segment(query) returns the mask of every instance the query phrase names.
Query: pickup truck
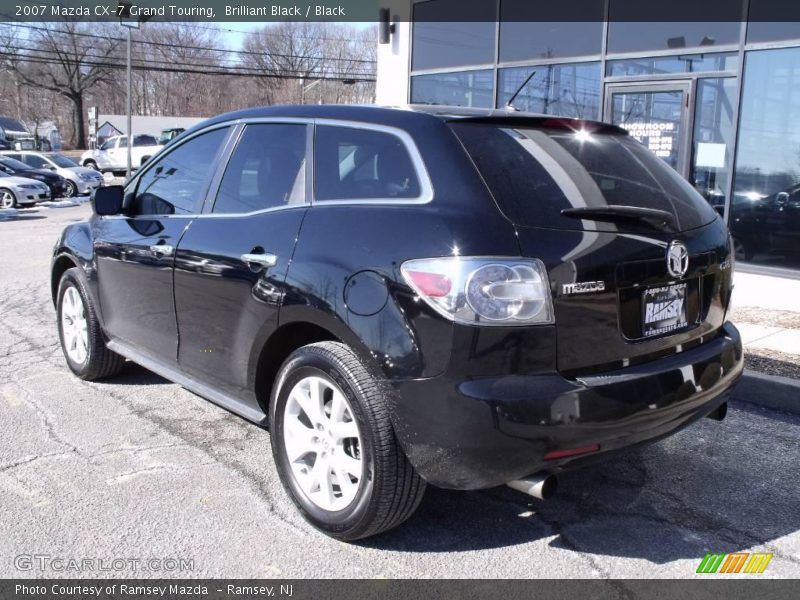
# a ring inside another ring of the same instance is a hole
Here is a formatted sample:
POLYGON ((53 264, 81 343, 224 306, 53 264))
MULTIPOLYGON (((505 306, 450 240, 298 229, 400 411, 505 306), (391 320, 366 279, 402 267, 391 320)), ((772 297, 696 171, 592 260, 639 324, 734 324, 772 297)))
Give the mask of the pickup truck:
MULTIPOLYGON (((123 171, 127 169, 127 136, 115 136, 106 140, 99 148, 84 152, 79 163, 83 166, 105 172, 123 171)), ((133 169, 138 168, 163 147, 157 142, 156 138, 150 135, 134 135, 131 153, 131 165, 133 169)))

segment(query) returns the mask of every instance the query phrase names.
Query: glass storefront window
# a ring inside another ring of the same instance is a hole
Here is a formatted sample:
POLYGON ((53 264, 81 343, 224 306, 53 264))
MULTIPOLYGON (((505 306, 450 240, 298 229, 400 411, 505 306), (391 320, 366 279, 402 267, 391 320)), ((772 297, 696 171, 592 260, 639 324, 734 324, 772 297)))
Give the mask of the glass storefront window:
POLYGON ((800 47, 782 49, 751 51, 746 54, 738 139, 734 194, 732 199, 729 222, 735 240, 739 258, 756 263, 795 268, 800 268, 800 47))
POLYGON ((710 78, 698 80, 697 87, 689 180, 695 187, 718 212, 724 216, 725 201, 730 175, 730 166, 733 154, 733 107, 736 95, 736 78, 710 78))
POLYGON ((684 48, 716 47, 728 44, 738 44, 740 28, 739 22, 627 22, 613 21, 609 23, 608 42, 608 53, 638 52, 664 50, 678 50, 684 48))
POLYGON ((736 71, 738 60, 737 52, 729 53, 697 54, 673 56, 615 60, 608 61, 606 67, 607 75, 611 77, 624 76, 636 76, 717 71, 736 71))
MULTIPOLYGON (((591 22, 542 22, 502 21, 500 25, 500 43, 499 54, 501 62, 518 61, 525 61, 546 58, 574 57, 595 55, 601 52, 603 28, 603 22, 599 20, 591 22)), ((528 10, 536 10, 537 4, 510 4, 518 9, 524 7, 528 10)), ((507 3, 503 3, 500 8, 505 12, 507 3)))
POLYGON ((752 22, 748 24, 747 39, 747 43, 771 42, 775 41, 796 40, 800 40, 800 25, 796 22, 752 22))
POLYGON ((534 70, 535 74, 514 100, 514 106, 522 111, 561 116, 591 119, 599 119, 601 82, 599 62, 532 66, 501 69, 498 78, 498 107, 505 107, 510 98, 534 70))
POLYGON ((459 67, 492 63, 495 58, 496 36, 496 3, 492 1, 484 2, 461 2, 461 0, 430 0, 425 2, 415 3, 413 7, 414 21, 412 39, 412 70, 459 67), (462 22, 451 22, 447 20, 457 15, 465 20, 462 22))
MULTIPOLYGON (((800 26, 794 19, 788 18, 791 5, 787 0, 750 0, 749 11, 749 19, 747 35, 747 43, 769 42, 800 39, 800 26), (787 15, 784 21, 774 21, 780 15, 787 15)), ((794 6, 794 15, 799 11, 794 6)))
POLYGON ((430 104, 473 107, 492 107, 494 99, 493 90, 493 72, 488 70, 446 73, 412 76, 411 81, 411 103, 430 104))

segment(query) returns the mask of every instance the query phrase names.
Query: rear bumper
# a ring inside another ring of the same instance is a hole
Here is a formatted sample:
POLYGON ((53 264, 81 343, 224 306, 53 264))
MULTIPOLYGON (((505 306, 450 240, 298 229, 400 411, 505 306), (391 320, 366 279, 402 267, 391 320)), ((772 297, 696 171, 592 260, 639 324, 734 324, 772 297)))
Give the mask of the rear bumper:
POLYGON ((724 402, 743 371, 742 343, 737 329, 727 322, 717 337, 693 349, 641 365, 589 377, 567 379, 557 374, 477 378, 461 381, 450 373, 435 378, 390 382, 396 391, 391 409, 395 430, 410 460, 422 476, 433 485, 455 489, 477 489, 491 487, 540 471, 554 473, 605 457, 619 449, 659 439, 708 414, 724 402), (547 452, 587 446, 598 443, 600 451, 582 456, 545 461, 547 452))

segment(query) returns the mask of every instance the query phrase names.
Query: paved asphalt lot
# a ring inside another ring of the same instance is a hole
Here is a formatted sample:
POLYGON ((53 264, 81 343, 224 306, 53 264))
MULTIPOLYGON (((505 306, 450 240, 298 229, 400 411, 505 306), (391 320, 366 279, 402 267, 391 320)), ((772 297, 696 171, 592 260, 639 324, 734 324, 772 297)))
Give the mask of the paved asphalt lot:
POLYGON ((800 418, 738 403, 723 423, 706 420, 663 442, 629 453, 624 460, 563 476, 557 497, 542 504, 504 487, 470 494, 430 489, 417 514, 400 529, 360 544, 344 545, 316 533, 298 517, 280 486, 272 464, 268 433, 131 363, 117 380, 96 384, 80 382, 67 371, 58 343, 48 286, 50 249, 63 225, 88 217, 89 206, 24 210, 18 219, 0 221, 0 577, 57 575, 80 576, 76 572, 20 571, 14 566, 17 555, 45 555, 55 558, 191 559, 195 569, 181 572, 127 570, 100 573, 84 572, 83 576, 358 577, 448 578, 453 577, 691 577, 705 552, 763 551, 776 553, 764 576, 796 577, 800 571, 800 418))

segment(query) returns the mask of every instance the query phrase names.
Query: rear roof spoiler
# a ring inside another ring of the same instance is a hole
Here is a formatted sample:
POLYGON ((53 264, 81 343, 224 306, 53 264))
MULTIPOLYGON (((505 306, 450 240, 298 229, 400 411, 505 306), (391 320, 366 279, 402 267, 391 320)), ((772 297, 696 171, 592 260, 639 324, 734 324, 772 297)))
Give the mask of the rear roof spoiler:
POLYGON ((456 123, 466 123, 503 126, 510 127, 527 127, 557 129, 576 131, 582 130, 595 133, 622 135, 628 135, 627 131, 620 127, 606 123, 596 121, 568 118, 547 116, 517 115, 511 114, 509 115, 501 115, 481 116, 441 115, 446 121, 456 123))

